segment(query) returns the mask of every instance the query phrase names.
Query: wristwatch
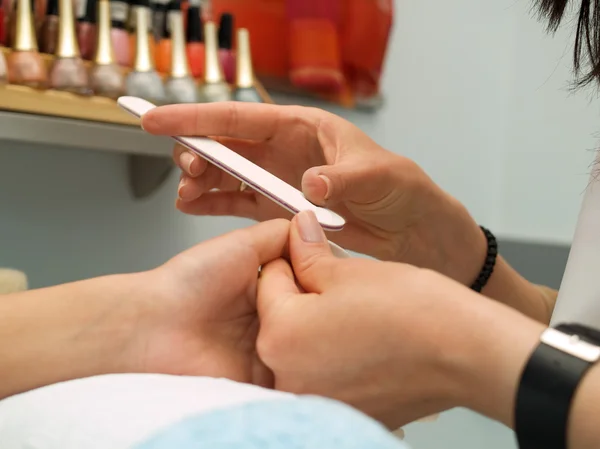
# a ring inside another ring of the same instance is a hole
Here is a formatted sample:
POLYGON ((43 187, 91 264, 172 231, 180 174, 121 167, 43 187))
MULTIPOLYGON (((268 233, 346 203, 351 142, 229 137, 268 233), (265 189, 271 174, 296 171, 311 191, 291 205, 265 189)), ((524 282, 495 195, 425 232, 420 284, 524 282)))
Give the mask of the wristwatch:
POLYGON ((600 360, 600 331, 578 324, 562 324, 553 328, 549 328, 541 335, 540 343, 530 358, 522 374, 515 403, 515 432, 520 449, 567 449, 567 429, 572 400, 581 381, 591 366, 600 360))

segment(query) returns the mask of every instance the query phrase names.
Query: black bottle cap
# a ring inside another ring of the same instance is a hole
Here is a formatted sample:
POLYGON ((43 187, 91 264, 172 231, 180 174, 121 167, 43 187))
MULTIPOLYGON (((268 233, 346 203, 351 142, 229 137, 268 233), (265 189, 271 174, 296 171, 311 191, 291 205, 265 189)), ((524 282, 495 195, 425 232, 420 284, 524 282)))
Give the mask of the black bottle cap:
POLYGON ((86 7, 83 16, 78 18, 78 22, 82 22, 95 23, 97 22, 97 0, 86 0, 86 7))
POLYGON ((195 43, 204 42, 204 30, 202 21, 201 17, 202 15, 202 11, 200 6, 189 6, 187 12, 187 20, 186 41, 195 43))
POLYGON ((110 0, 111 18, 111 28, 115 28, 125 30, 130 8, 130 2, 126 0, 110 0))
POLYGON ((58 0, 48 0, 47 5, 46 11, 46 15, 59 16, 58 0))
POLYGON ((167 11, 181 11, 181 0, 170 0, 167 5, 167 11))
POLYGON ((143 7, 150 8, 150 1, 148 0, 132 0, 132 6, 134 5, 139 7, 143 7))
POLYGON ((234 19, 232 14, 228 13, 223 13, 220 18, 220 21, 218 33, 218 41, 220 49, 224 49, 231 50, 233 47, 233 37, 234 19))
POLYGON ((161 35, 162 39, 171 39, 170 18, 170 13, 174 12, 181 11, 181 0, 172 0, 164 6, 163 4, 163 9, 164 13, 161 17, 162 22, 161 27, 162 30, 161 35))

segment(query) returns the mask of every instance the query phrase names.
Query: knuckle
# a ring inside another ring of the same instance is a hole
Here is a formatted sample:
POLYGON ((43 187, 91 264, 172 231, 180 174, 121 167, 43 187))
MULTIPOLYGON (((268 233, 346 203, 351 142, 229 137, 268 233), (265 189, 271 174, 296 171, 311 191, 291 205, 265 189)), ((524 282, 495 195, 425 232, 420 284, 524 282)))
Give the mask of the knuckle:
POLYGON ((327 269, 327 265, 323 263, 324 259, 323 254, 319 253, 313 253, 307 255, 303 257, 294 264, 295 271, 306 274, 316 270, 322 271, 327 269))
POLYGON ((226 127, 226 136, 230 136, 234 135, 236 128, 237 130, 239 119, 239 106, 237 102, 229 102, 227 108, 228 106, 228 119, 226 127))

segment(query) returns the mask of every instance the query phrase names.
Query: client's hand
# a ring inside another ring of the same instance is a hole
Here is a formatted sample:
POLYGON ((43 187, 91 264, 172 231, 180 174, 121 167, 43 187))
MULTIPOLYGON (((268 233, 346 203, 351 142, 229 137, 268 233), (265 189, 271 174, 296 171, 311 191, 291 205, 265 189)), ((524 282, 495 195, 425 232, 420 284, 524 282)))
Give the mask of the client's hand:
MULTIPOLYGON (((161 135, 214 136, 224 144, 302 191, 311 202, 331 208, 346 218, 347 224, 342 232, 330 234, 330 239, 348 249, 386 260, 400 261, 436 270, 465 284, 471 284, 476 278, 485 258, 485 239, 478 226, 460 203, 443 191, 412 161, 383 149, 357 127, 345 120, 322 110, 304 107, 241 103, 216 103, 196 105, 169 105, 152 110, 143 117, 143 128, 148 132, 161 135)), ((240 193, 240 182, 178 145, 172 155, 184 174, 179 189, 178 208, 185 213, 201 215, 234 215, 262 221, 278 217, 288 217, 287 212, 261 195, 249 190, 240 193)))
POLYGON ((503 305, 482 298, 472 291, 437 273, 404 264, 357 259, 336 259, 331 253, 321 229, 311 213, 302 213, 293 219, 290 235, 291 266, 281 258, 263 267, 259 283, 258 309, 261 326, 257 346, 260 357, 275 374, 275 388, 297 393, 325 395, 349 403, 393 428, 455 406, 467 406, 507 422, 511 419, 514 390, 523 364, 536 342, 542 327, 503 305))
POLYGON ((205 242, 177 256, 158 268, 147 272, 106 276, 52 287, 5 295, 0 306, 0 399, 41 386, 72 379, 110 373, 154 373, 213 376, 271 386, 273 377, 256 356, 255 344, 259 325, 255 305, 258 271, 261 265, 281 257, 288 243, 289 221, 273 220, 205 242))
POLYGON ((272 387, 272 376, 257 357, 255 346, 259 323, 255 307, 259 266, 280 257, 287 246, 289 222, 285 220, 273 220, 245 229, 239 230, 203 243, 179 255, 155 270, 143 274, 149 288, 145 288, 145 295, 139 295, 136 299, 140 305, 140 316, 138 324, 139 335, 140 371, 220 377, 272 387))

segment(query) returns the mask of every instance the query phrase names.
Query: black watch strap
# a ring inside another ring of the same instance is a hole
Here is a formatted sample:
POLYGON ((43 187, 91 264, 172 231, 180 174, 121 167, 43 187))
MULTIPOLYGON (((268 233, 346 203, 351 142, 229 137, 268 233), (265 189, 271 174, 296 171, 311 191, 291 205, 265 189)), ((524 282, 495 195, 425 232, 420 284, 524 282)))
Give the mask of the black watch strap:
POLYGON ((567 449, 567 430, 571 404, 581 380, 590 367, 600 358, 600 339, 595 341, 594 334, 581 339, 578 325, 562 325, 554 329, 547 329, 542 335, 540 344, 534 352, 523 372, 517 394, 515 409, 515 430, 520 449, 567 449))

